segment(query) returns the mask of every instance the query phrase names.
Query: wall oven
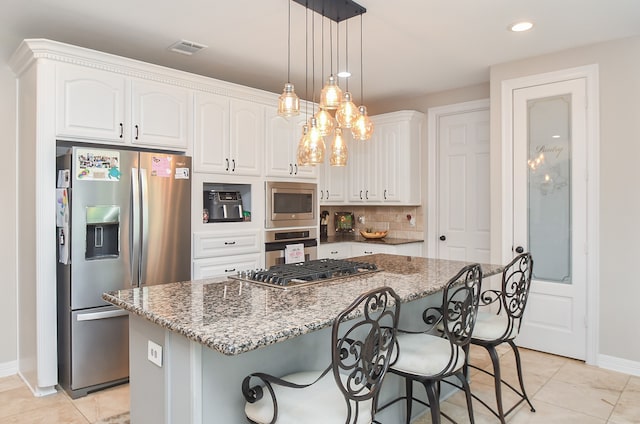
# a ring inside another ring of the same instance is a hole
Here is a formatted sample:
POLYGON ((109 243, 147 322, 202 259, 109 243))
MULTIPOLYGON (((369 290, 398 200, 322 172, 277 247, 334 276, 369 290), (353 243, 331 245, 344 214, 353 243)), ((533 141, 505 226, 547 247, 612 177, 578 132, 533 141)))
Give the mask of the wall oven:
POLYGON ((265 232, 265 268, 268 269, 272 266, 287 263, 287 246, 298 245, 302 245, 304 249, 304 261, 317 259, 317 230, 314 226, 309 228, 300 228, 280 230, 271 230, 265 232))
POLYGON ((265 228, 302 227, 315 227, 318 223, 317 208, 318 210, 317 195, 317 185, 312 183, 283 182, 269 181, 265 183, 266 192, 265 195, 266 204, 265 219, 265 228))

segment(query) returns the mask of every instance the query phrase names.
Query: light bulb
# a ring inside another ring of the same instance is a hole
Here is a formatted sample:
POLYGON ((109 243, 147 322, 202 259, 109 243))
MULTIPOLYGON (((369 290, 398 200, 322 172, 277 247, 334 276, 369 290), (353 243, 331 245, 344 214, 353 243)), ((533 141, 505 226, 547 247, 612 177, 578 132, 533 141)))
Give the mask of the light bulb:
POLYGON ((346 166, 347 163, 348 153, 347 145, 342 135, 342 130, 339 126, 335 130, 335 137, 331 148, 330 165, 333 166, 346 166))
POLYGON ((327 110, 334 110, 338 108, 342 100, 342 91, 337 84, 334 76, 330 75, 326 83, 321 92, 320 101, 320 107, 327 110))
POLYGON ((360 106, 359 109, 360 114, 358 116, 352 128, 352 134, 354 138, 361 141, 365 141, 370 139, 373 133, 374 127, 373 123, 367 115, 367 111, 365 106, 360 106))
POLYGON ((299 114, 300 110, 300 102, 298 97, 294 90, 294 86, 290 83, 286 83, 284 87, 283 92, 279 97, 278 108, 278 115, 284 117, 289 117, 294 116, 299 114))
POLYGON ((333 130, 335 125, 334 120, 330 113, 321 107, 320 110, 316 113, 315 117, 317 122, 317 125, 321 135, 324 136, 329 135, 333 130))
POLYGON ((352 101, 351 92, 345 92, 343 96, 343 100, 340 105, 336 112, 336 120, 341 128, 351 128, 358 115, 358 109, 352 101))

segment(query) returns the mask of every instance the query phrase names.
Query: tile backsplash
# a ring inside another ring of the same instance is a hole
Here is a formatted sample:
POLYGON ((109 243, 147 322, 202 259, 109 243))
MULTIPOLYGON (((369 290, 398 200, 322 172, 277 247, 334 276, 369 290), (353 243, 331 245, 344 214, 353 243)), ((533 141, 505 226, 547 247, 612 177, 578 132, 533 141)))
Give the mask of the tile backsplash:
POLYGON ((369 228, 379 230, 388 229, 388 237, 412 239, 424 239, 424 226, 423 211, 421 206, 355 206, 321 206, 320 210, 329 212, 328 221, 328 236, 335 235, 334 212, 349 212, 353 213, 355 222, 355 231, 363 230, 369 228), (408 216, 415 220, 415 224, 411 225, 411 220, 408 216), (364 223, 360 223, 360 217, 364 217, 364 223))

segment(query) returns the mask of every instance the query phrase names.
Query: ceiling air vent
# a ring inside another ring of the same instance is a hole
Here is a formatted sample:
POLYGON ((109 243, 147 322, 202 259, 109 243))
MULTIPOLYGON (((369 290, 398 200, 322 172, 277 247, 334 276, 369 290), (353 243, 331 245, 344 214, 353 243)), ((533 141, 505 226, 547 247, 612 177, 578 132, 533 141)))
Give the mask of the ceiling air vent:
POLYGON ((177 42, 169 47, 170 50, 175 52, 187 55, 191 55, 207 47, 206 45, 201 44, 186 40, 182 40, 177 42))

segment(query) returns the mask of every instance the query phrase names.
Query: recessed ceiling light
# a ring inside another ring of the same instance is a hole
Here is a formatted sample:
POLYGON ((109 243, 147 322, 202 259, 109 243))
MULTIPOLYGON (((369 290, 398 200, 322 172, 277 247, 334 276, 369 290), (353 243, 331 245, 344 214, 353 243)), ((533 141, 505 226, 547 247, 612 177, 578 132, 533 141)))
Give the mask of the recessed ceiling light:
POLYGON ((509 26, 509 30, 510 30, 514 32, 520 32, 527 31, 533 28, 533 23, 526 21, 521 21, 523 22, 518 22, 513 24, 509 26))
POLYGON ((351 73, 348 71, 342 71, 338 73, 337 76, 343 78, 347 78, 351 76, 351 73))

